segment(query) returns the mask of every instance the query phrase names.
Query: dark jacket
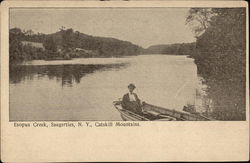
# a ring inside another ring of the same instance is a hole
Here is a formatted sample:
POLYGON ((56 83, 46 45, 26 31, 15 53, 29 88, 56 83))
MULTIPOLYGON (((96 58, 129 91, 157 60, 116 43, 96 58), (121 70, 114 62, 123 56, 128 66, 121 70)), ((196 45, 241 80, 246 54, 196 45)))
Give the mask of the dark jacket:
MULTIPOLYGON (((122 107, 125 108, 127 107, 127 104, 131 102, 129 98, 129 93, 128 93, 124 95, 122 101, 122 107)), ((135 97, 137 103, 140 107, 140 99, 138 97, 136 93, 133 93, 135 97)))

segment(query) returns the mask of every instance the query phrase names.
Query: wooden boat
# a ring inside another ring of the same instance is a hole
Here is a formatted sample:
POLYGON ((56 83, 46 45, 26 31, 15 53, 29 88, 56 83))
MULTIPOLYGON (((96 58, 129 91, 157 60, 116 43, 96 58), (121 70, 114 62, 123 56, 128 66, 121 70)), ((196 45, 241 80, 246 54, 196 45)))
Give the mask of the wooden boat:
POLYGON ((209 121, 210 119, 206 117, 199 114, 193 114, 185 112, 173 110, 170 109, 157 106, 146 103, 145 102, 142 106, 142 110, 143 110, 141 115, 137 114, 133 112, 122 108, 121 104, 121 100, 117 100, 119 101, 114 101, 113 103, 115 107, 120 113, 123 120, 128 121, 209 121))

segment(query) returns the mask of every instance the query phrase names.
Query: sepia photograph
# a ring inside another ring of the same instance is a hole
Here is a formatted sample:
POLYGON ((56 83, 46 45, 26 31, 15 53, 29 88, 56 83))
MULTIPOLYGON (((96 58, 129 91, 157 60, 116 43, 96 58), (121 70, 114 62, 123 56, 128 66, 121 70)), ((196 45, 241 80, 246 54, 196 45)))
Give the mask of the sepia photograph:
POLYGON ((211 161, 249 161, 249 21, 248 3, 241 1, 105 1, 14 1, 1 2, 1 70, 1 162, 167 162, 180 161, 184 162, 211 161))
POLYGON ((10 121, 57 120, 98 120, 113 121, 117 120, 140 121, 234 121, 246 121, 246 8, 170 8, 166 7, 150 8, 100 8, 9 8, 9 83, 10 99, 9 103, 10 121))

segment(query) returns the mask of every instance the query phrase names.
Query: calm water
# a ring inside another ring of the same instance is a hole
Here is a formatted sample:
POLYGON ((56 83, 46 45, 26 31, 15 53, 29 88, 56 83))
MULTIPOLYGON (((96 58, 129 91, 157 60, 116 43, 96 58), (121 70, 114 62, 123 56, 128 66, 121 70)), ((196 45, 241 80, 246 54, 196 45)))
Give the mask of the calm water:
POLYGON ((127 85, 132 82, 137 86, 135 91, 142 100, 156 105, 178 110, 182 110, 183 106, 189 104, 201 105, 204 86, 200 83, 200 79, 197 75, 197 69, 193 59, 182 56, 160 55, 143 55, 124 58, 105 58, 77 59, 66 61, 36 61, 28 62, 23 65, 10 68, 10 119, 13 120, 121 120, 119 113, 115 109, 112 104, 113 101, 123 96, 127 91, 127 85))

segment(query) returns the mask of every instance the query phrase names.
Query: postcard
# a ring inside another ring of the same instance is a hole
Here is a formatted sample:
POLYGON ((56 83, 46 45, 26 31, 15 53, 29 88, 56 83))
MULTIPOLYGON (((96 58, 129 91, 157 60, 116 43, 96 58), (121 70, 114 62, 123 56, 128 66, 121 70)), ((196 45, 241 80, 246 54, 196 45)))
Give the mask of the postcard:
POLYGON ((105 161, 128 162, 187 161, 249 161, 249 97, 248 8, 247 2, 240 1, 101 1, 6 1, 1 4, 1 141, 2 147, 1 154, 3 162, 88 162, 105 161))

